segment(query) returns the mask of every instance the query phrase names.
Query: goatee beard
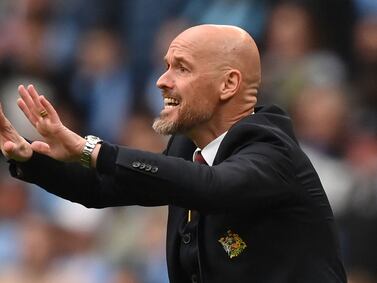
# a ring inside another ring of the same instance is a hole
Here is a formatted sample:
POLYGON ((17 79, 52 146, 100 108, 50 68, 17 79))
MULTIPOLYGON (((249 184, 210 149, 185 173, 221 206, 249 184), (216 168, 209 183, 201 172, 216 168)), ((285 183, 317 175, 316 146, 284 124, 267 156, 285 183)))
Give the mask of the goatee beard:
POLYGON ((163 115, 155 119, 155 120, 152 126, 156 133, 163 135, 171 135, 179 133, 184 134, 190 131, 197 126, 210 120, 213 114, 213 111, 208 111, 208 108, 203 108, 202 111, 195 111, 191 109, 185 108, 181 108, 178 117, 175 121, 169 121, 167 117, 163 115))
POLYGON ((166 121, 162 119, 159 117, 160 118, 156 118, 152 126, 155 132, 161 135, 171 135, 176 133, 178 129, 178 123, 173 121, 166 121))

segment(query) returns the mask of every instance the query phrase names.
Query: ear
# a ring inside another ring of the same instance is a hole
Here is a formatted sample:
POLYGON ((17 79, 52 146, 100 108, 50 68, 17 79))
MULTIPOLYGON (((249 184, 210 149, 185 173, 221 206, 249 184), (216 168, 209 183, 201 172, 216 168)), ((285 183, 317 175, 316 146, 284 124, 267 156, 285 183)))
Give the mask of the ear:
POLYGON ((221 91, 220 100, 224 101, 229 99, 235 95, 238 91, 240 87, 242 79, 242 76, 239 70, 233 69, 232 69, 225 74, 223 83, 221 85, 221 91))

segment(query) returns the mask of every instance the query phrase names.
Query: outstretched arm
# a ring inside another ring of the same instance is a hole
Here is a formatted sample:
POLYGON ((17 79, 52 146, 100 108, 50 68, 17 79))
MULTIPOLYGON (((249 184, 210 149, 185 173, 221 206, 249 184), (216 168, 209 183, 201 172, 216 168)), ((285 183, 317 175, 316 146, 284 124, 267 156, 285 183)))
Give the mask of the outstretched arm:
MULTIPOLYGON (((290 149, 292 145, 281 140, 267 128, 264 129, 252 123, 246 123, 241 127, 231 129, 229 134, 233 136, 233 143, 237 137, 247 138, 232 150, 232 155, 217 165, 212 167, 198 164, 176 157, 142 151, 103 143, 99 152, 96 170, 63 161, 79 162, 85 139, 64 127, 54 109, 48 101, 37 93, 33 86, 26 88, 20 86, 19 90, 21 97, 18 104, 30 121, 44 138, 44 142, 33 142, 30 146, 34 151, 42 154, 35 154, 26 162, 13 162, 12 175, 26 181, 34 183, 59 196, 92 207, 103 207, 125 205, 164 205, 168 204, 210 212, 236 211, 276 205, 282 201, 290 200, 292 196, 301 197, 302 191, 297 182, 290 149)), ((20 148, 24 140, 15 134, 11 148, 20 148)), ((322 188, 315 174, 311 174, 310 181, 315 188, 322 188)), ((2 124, 10 123, 2 116, 2 124)), ((307 169, 311 173, 311 166, 307 169)), ((182 146, 178 142, 177 147, 182 146)))

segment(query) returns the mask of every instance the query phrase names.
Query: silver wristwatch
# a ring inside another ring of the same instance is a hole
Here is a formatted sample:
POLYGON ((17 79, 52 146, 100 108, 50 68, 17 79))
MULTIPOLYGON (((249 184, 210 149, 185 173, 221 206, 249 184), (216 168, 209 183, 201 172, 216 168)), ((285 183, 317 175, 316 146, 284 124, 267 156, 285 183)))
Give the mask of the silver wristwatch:
POLYGON ((81 155, 80 161, 82 166, 89 168, 90 168, 92 156, 93 151, 96 145, 103 142, 100 138, 97 137, 92 135, 87 135, 89 136, 85 136, 86 142, 82 152, 81 155))

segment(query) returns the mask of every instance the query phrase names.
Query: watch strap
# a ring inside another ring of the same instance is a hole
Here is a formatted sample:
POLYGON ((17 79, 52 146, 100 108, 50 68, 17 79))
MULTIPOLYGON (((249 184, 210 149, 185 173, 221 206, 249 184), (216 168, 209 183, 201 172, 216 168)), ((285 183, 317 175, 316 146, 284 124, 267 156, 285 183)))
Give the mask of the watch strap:
POLYGON ((86 142, 82 151, 80 159, 80 162, 82 166, 89 168, 91 167, 92 154, 97 144, 104 142, 99 138, 95 136, 89 135, 85 137, 86 141, 86 142))

